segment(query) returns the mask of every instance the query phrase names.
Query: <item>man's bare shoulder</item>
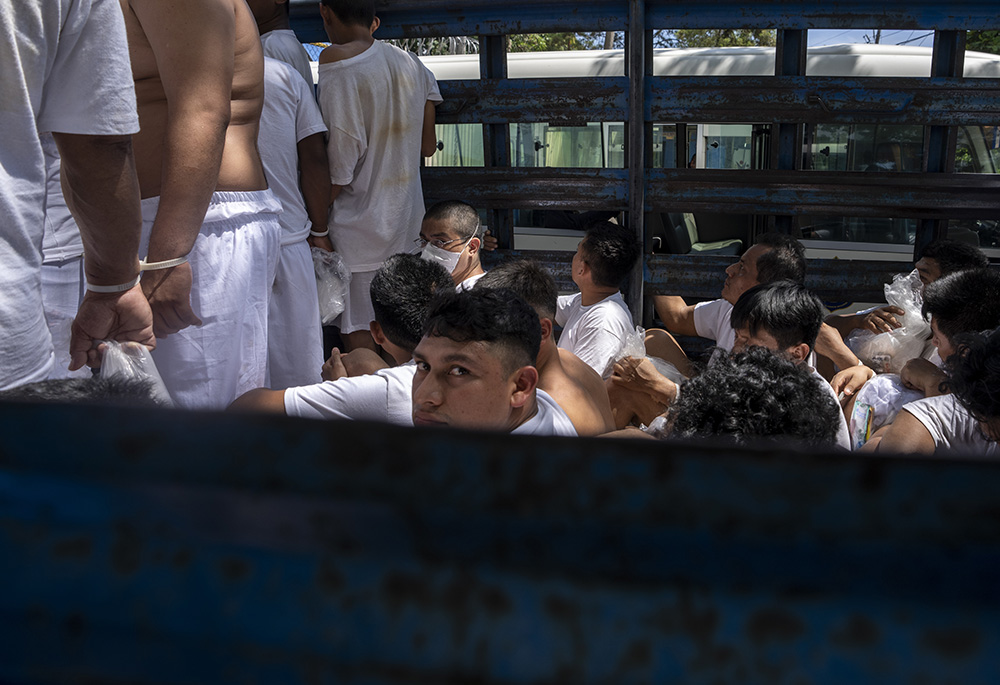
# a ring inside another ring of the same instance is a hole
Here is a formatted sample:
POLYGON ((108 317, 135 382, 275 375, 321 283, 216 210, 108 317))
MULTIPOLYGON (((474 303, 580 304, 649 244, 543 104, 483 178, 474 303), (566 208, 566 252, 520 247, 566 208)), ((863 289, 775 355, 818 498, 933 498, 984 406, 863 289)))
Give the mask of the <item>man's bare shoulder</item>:
POLYGON ((356 56, 362 53, 370 47, 372 43, 368 43, 361 41, 354 41, 344 44, 332 44, 326 48, 320 53, 319 60, 319 65, 343 61, 356 56))
POLYGON ((596 435, 604 433, 614 428, 614 422, 605 386, 599 375, 572 354, 568 353, 573 358, 568 366, 560 353, 561 364, 547 366, 540 377, 539 387, 549 394, 560 405, 570 418, 580 435, 596 435))

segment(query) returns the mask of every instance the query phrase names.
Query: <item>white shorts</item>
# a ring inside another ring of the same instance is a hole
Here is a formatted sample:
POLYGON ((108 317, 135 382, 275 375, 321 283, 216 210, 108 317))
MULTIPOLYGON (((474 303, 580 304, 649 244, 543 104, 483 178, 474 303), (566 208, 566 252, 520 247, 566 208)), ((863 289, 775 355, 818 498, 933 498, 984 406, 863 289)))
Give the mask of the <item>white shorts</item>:
MULTIPOLYGON (((191 306, 204 325, 192 326, 158 341, 152 356, 175 405, 182 408, 223 409, 243 392, 265 385, 267 362, 267 328, 268 305, 280 247, 281 229, 277 219, 282 207, 269 190, 246 192, 217 192, 213 194, 203 225, 189 257, 193 276, 191 306)), ((146 255, 151 227, 157 211, 159 197, 142 200, 143 226, 140 255, 146 255)))
POLYGON ((281 246, 275 279, 273 285, 268 318, 268 372, 267 387, 275 390, 320 383, 324 355, 316 277, 309 245, 304 240, 281 246))
POLYGON ((338 326, 342 334, 352 333, 362 330, 366 331, 370 330, 370 322, 374 320, 374 311, 371 303, 370 292, 370 286, 376 271, 352 272, 345 305, 345 309, 338 319, 338 326))
POLYGON ((81 255, 56 262, 43 263, 41 269, 42 296, 45 318, 52 338, 54 349, 54 363, 48 377, 50 379, 75 378, 88 378, 92 375, 89 367, 85 366, 73 372, 68 371, 70 360, 69 349, 72 323, 76 315, 84 294, 85 282, 83 271, 83 257, 81 255))

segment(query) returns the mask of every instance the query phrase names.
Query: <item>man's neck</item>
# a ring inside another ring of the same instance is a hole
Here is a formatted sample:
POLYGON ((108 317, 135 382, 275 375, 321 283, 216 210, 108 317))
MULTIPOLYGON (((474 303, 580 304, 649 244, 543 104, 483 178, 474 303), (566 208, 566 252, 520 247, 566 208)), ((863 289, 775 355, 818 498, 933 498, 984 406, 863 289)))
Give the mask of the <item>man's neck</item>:
POLYGON ((474 276, 480 275, 485 273, 480 262, 476 261, 465 270, 461 272, 453 274, 453 279, 456 286, 468 279, 474 276))
POLYGON ((534 417, 537 413, 538 409, 536 396, 533 392, 530 400, 520 407, 513 409, 510 416, 510 420, 508 424, 510 433, 534 417))
POLYGON ((262 36, 267 33, 275 30, 290 29, 290 24, 288 16, 284 8, 276 6, 278 11, 271 17, 257 24, 259 32, 262 36))
POLYGON ((542 379, 546 374, 546 369, 551 369, 555 367, 561 367, 561 361, 559 357, 558 346, 551 336, 542 341, 539 350, 535 366, 538 371, 539 379, 539 383, 541 386, 542 379))
POLYGON ((581 302, 582 306, 590 306, 618 293, 618 289, 613 287, 612 288, 593 285, 580 288, 581 296, 581 302))

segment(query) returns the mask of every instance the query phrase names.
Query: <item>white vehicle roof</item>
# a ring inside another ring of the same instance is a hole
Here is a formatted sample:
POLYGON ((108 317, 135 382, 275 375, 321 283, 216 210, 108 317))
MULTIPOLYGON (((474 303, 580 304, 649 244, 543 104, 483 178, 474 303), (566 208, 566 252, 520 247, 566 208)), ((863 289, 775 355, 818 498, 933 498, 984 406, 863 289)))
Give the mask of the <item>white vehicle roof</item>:
MULTIPOLYGON (((807 53, 807 75, 849 77, 930 77, 932 48, 911 46, 842 44, 810 48, 807 53)), ((724 47, 720 48, 669 48, 654 50, 654 74, 678 76, 766 76, 774 74, 774 47, 724 47)), ((514 78, 624 76, 624 55, 622 50, 581 50, 577 51, 510 53, 508 57, 508 76, 514 78)), ((427 56, 421 58, 438 80, 479 79, 479 55, 471 55, 427 56)), ((972 78, 1000 78, 1000 55, 969 51, 965 55, 964 76, 972 78)))

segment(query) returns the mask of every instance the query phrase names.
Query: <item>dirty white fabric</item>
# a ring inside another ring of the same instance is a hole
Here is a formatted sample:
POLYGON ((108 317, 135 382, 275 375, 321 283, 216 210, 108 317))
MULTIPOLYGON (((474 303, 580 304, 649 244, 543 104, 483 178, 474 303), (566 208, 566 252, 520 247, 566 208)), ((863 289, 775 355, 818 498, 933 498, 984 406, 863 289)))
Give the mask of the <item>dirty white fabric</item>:
MULTIPOLYGON (((193 277, 190 305, 203 322, 202 326, 191 326, 158 341, 152 357, 176 406, 183 408, 223 409, 242 393, 265 385, 268 347, 267 332, 268 305, 280 247, 280 228, 277 217, 282 209, 270 190, 246 192, 216 192, 212 196, 201 231, 189 256, 193 277)), ((140 255, 146 256, 150 231, 158 209, 159 197, 142 200, 143 226, 140 255)))
POLYGON ((280 389, 320 382, 324 355, 315 272, 309 247, 304 240, 294 244, 281 246, 269 307, 268 320, 268 377, 266 387, 280 389))
POLYGON ((726 300, 721 298, 716 300, 696 304, 694 311, 694 323, 697 334, 701 337, 714 340, 718 347, 731 352, 735 343, 735 332, 732 327, 730 321, 733 305, 726 300))
POLYGON ((837 430, 836 441, 837 446, 849 451, 853 448, 846 419, 840 405, 839 400, 830 383, 820 374, 815 369, 810 367, 812 375, 816 382, 821 384, 828 393, 837 409, 837 413, 839 421, 839 425, 837 430))
POLYGON ((46 178, 46 164, 38 133, 53 132, 97 135, 124 135, 139 131, 122 13, 116 0, 47 0, 43 2, 0 0, 0 133, 0 223, 3 227, 3 238, 0 242, 0 389, 46 379, 53 364, 53 346, 43 313, 40 270, 41 266, 46 178))
POLYGON ((345 419, 378 421, 401 425, 412 426, 412 405, 411 390, 416 368, 415 362, 410 361, 404 365, 383 369, 372 374, 345 378, 302 387, 288 388, 284 394, 285 411, 290 416, 323 419, 345 419))
POLYGON ((337 326, 342 333, 349 333, 370 330, 370 324, 375 318, 370 296, 370 286, 376 272, 376 271, 355 272, 351 274, 351 280, 347 295, 344 310, 337 320, 337 326))
POLYGON ((333 206, 329 224, 332 240, 352 272, 377 270, 388 256, 401 252, 411 252, 419 231, 424 209, 420 178, 421 144, 424 108, 427 101, 439 102, 441 97, 433 75, 414 55, 377 40, 368 49, 350 59, 319 65, 320 105, 329 133, 328 145, 331 183, 343 187, 333 206))

